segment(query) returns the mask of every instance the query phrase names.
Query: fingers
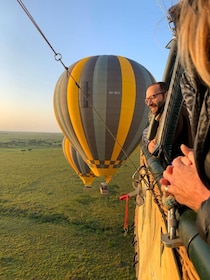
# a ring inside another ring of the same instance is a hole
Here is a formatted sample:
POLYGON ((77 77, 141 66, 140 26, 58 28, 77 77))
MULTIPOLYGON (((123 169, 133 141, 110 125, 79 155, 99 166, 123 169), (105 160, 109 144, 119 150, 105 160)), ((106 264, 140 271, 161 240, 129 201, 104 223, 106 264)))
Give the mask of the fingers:
POLYGON ((187 174, 185 177, 187 178, 193 174, 193 170, 195 169, 194 157, 193 150, 184 145, 181 145, 181 149, 184 155, 185 156, 180 156, 174 159, 172 163, 172 165, 167 166, 167 167, 163 173, 163 178, 160 179, 162 194, 167 196, 170 195, 174 195, 179 202, 183 204, 183 203, 189 195, 186 196, 184 185, 182 179, 183 175, 187 174), (182 196, 180 196, 180 192, 181 194, 182 196), (184 199, 182 198, 183 195, 184 199))
POLYGON ((164 187, 164 191, 167 192, 168 192, 169 186, 168 185, 164 187))
POLYGON ((165 184, 170 184, 170 180, 171 176, 173 173, 173 166, 171 165, 169 165, 163 173, 163 178, 164 176, 163 180, 164 179, 168 182, 165 184))
POLYGON ((191 151, 188 153, 188 157, 192 164, 195 165, 195 162, 194 153, 195 152, 191 151))
POLYGON ((185 165, 187 166, 192 165, 192 161, 187 157, 181 157, 181 162, 185 165))
POLYGON ((180 156, 178 157, 173 160, 172 164, 174 167, 178 167, 181 168, 182 166, 183 165, 188 166, 194 164, 194 157, 193 152, 190 151, 188 154, 188 156, 180 156))
POLYGON ((192 162, 188 159, 189 158, 185 156, 185 157, 180 156, 176 158, 175 158, 172 163, 173 166, 176 167, 180 168, 182 165, 190 165, 191 163, 192 162))
POLYGON ((166 195, 167 196, 169 192, 169 190, 170 186, 171 188, 170 183, 167 179, 163 178, 161 178, 160 181, 161 185, 161 189, 165 196, 166 195))
POLYGON ((167 165, 166 171, 167 173, 172 174, 173 172, 173 168, 174 166, 173 165, 169 165, 168 167, 167 165))
POLYGON ((171 192, 171 187, 173 186, 169 185, 162 184, 161 186, 161 190, 164 194, 164 195, 168 196, 171 192))
POLYGON ((186 157, 188 157, 191 162, 194 163, 194 154, 193 149, 190 148, 183 144, 182 144, 180 148, 181 148, 181 150, 186 157))
POLYGON ((188 156, 188 153, 193 150, 191 149, 185 145, 183 143, 180 147, 182 152, 185 156, 188 156))
POLYGON ((153 152, 156 144, 156 139, 154 139, 150 141, 148 145, 148 150, 151 154, 153 152))
POLYGON ((168 180, 164 178, 161 178, 160 181, 161 184, 165 186, 169 185, 170 184, 168 180))
POLYGON ((179 165, 183 164, 187 166, 194 164, 195 164, 194 157, 193 149, 188 148, 186 145, 182 144, 181 147, 182 153, 183 151, 184 156, 180 156, 174 159, 172 163, 174 167, 175 166, 181 166, 179 165))

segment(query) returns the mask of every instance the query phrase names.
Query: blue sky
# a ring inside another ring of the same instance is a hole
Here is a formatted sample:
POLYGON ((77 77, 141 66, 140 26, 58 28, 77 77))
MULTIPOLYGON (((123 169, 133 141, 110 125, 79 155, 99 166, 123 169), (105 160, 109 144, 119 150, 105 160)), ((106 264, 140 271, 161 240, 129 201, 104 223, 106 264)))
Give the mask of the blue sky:
MULTIPOLYGON (((116 0, 23 0, 23 2, 56 52, 61 53, 64 64, 68 66, 80 59, 93 55, 121 55, 137 61, 149 70, 157 80, 161 80, 163 75, 165 65, 169 52, 165 47, 172 37, 166 17, 167 9, 177 2, 176 0, 132 0, 126 1, 116 0)), ((54 54, 24 12, 16 0, 1 0, 0 9, 0 32, 1 36, 0 45, 1 56, 0 71, 0 131, 26 131, 61 132, 55 118, 53 108, 53 100, 54 88, 59 77, 63 73, 64 69, 62 65, 54 60, 54 54)))

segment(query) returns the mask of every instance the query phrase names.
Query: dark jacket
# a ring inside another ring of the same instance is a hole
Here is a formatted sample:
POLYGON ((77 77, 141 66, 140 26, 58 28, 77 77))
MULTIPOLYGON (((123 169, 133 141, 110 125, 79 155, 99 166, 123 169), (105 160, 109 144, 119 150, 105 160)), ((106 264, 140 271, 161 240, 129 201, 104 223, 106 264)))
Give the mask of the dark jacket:
MULTIPOLYGON (((173 159, 178 156, 182 155, 181 149, 180 148, 181 144, 184 144, 192 148, 192 135, 191 131, 189 118, 187 109, 186 108, 183 104, 179 115, 178 122, 176 128, 175 134, 173 139, 171 159, 173 159)), ((147 146, 151 140, 155 138, 158 133, 159 122, 161 118, 163 111, 164 107, 161 112, 151 118, 151 125, 150 125, 144 129, 142 137, 142 140, 146 145, 147 146)))
POLYGON ((191 124, 193 140, 194 144, 193 145, 195 156, 195 161, 199 176, 202 181, 207 188, 210 189, 210 89, 206 87, 202 84, 198 78, 192 77, 188 74, 184 73, 181 80, 181 87, 183 95, 189 114, 191 124))
MULTIPOLYGON (((199 176, 204 185, 210 190, 210 89, 205 86, 198 78, 193 77, 188 74, 184 73, 181 82, 182 93, 186 103, 189 110, 192 132, 194 143, 193 147, 194 147, 195 162, 199 176)), ((205 239, 210 245, 210 198, 203 202, 200 207, 198 211, 196 224, 199 232, 202 238, 205 239)))
POLYGON ((203 239, 207 241, 208 244, 210 244, 210 208, 210 197, 209 199, 203 202, 200 207, 198 211, 197 216, 196 225, 200 235, 203 239))

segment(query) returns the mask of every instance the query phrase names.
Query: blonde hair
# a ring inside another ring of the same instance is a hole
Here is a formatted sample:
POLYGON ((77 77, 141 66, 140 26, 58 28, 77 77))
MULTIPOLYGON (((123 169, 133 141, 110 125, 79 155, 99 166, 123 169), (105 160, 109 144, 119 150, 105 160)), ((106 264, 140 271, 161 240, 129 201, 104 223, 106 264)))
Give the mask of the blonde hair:
POLYGON ((180 15, 179 22, 177 26, 178 49, 181 61, 187 69, 192 70, 195 68, 197 72, 203 81, 210 87, 210 0, 183 0, 179 3, 180 5, 180 15))

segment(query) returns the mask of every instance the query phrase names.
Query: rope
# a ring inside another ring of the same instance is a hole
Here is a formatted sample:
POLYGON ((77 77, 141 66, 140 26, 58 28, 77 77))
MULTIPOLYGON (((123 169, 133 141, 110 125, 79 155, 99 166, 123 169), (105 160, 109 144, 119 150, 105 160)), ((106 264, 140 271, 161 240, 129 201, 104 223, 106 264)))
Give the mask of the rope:
POLYGON ((128 202, 129 200, 129 195, 127 194, 122 196, 121 195, 120 200, 125 200, 126 202, 125 207, 125 211, 124 226, 124 234, 125 236, 128 232, 128 228, 129 212, 128 202))
POLYGON ((54 53, 54 56, 56 61, 60 61, 63 66, 67 71, 68 69, 68 67, 66 67, 62 60, 62 55, 59 53, 57 53, 48 40, 42 31, 39 27, 38 25, 28 10, 21 0, 17 0, 17 1, 24 11, 36 28, 41 35, 49 46, 54 53))
POLYGON ((68 75, 72 78, 78 88, 81 89, 79 85, 71 74, 69 73, 68 68, 63 62, 62 60, 62 56, 61 54, 56 52, 52 45, 51 45, 49 41, 40 28, 28 10, 21 0, 17 0, 17 1, 22 8, 33 24, 38 31, 44 39, 53 52, 54 53, 54 57, 56 61, 60 61, 60 62, 67 71, 68 75))

